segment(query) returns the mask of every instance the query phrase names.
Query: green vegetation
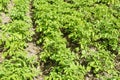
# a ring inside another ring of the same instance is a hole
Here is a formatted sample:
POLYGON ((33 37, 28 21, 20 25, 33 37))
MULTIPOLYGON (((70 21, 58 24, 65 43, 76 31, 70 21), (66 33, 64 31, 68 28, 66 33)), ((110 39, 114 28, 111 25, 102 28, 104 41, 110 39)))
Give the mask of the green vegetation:
POLYGON ((7 9, 7 4, 11 1, 7 0, 0 0, 0 11, 6 11, 7 9))
POLYGON ((100 80, 120 80, 120 70, 118 65, 120 60, 117 58, 120 58, 120 0, 11 0, 15 4, 9 13, 6 6, 11 2, 8 0, 1 0, 0 5, 0 13, 4 12, 10 17, 11 21, 5 24, 2 24, 2 19, 0 19, 0 54, 2 54, 4 60, 0 64, 0 80, 33 80, 35 77, 43 75, 45 80, 87 80, 88 77, 91 80, 97 79, 100 80), (26 49, 29 42, 34 43, 42 49, 37 55, 37 61, 35 56, 29 58, 26 49), (42 67, 38 70, 37 67, 42 67), (92 75, 92 77, 89 76, 92 75))
POLYGON ((29 5, 30 1, 28 0, 14 0, 14 4, 15 4, 14 8, 11 10, 10 14, 8 14, 12 20, 12 22, 5 24, 1 25, 0 28, 1 32, 0 35, 0 44, 2 48, 2 54, 4 58, 4 60, 0 65, 0 79, 3 80, 32 80, 34 76, 38 75, 37 70, 34 65, 34 60, 31 58, 27 58, 27 55, 25 50, 24 49, 26 46, 26 42, 30 40, 31 40, 31 35, 34 33, 29 30, 32 26, 32 23, 30 19, 26 14, 29 10, 29 5))

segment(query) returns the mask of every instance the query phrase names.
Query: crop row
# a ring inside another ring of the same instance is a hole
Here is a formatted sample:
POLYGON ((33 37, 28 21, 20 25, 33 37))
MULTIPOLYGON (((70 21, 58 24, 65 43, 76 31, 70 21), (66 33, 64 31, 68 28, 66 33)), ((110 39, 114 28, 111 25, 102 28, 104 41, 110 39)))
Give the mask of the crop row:
POLYGON ((70 80, 74 79, 78 80, 81 77, 83 77, 82 72, 79 71, 84 68, 75 64, 74 59, 75 61, 75 56, 74 52, 71 52, 70 48, 67 48, 66 45, 67 42, 65 38, 63 38, 62 33, 60 30, 60 26, 62 26, 57 19, 60 18, 56 16, 57 11, 55 11, 53 7, 50 7, 49 3, 47 6, 47 1, 41 0, 42 1, 34 0, 34 5, 33 3, 34 9, 34 18, 36 26, 36 31, 38 35, 39 39, 38 39, 37 43, 42 45, 42 52, 40 54, 41 61, 44 61, 44 63, 48 63, 49 68, 51 69, 49 74, 51 75, 45 78, 50 80, 54 79, 53 80, 59 79, 61 80, 72 79, 70 80), (80 72, 77 72, 78 71, 80 72))
MULTIPOLYGON (((33 65, 33 60, 29 58, 27 58, 27 52, 24 50, 27 45, 28 44, 26 43, 32 39, 31 37, 33 34, 32 30, 31 32, 32 23, 30 17, 27 13, 29 13, 29 10, 30 0, 13 0, 14 7, 13 5, 13 7, 9 13, 7 13, 11 20, 9 23, 5 24, 1 24, 0 29, 1 30, 0 37, 0 44, 2 47, 2 51, 3 61, 0 65, 0 79, 3 80, 28 80, 26 79, 32 80, 35 75, 36 75, 34 66, 33 65)), ((9 1, 4 0, 7 2, 9 1)), ((4 4, 3 2, 2 4, 4 4)))

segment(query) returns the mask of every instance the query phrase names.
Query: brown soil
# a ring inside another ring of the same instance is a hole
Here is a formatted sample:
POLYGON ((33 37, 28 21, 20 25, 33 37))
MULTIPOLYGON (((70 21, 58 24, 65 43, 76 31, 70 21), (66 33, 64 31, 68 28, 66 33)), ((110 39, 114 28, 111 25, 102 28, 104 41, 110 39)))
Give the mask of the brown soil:
POLYGON ((2 12, 0 15, 1 15, 1 19, 2 19, 1 23, 4 24, 6 24, 10 22, 11 21, 10 17, 9 17, 4 13, 2 12))
POLYGON ((34 56, 38 54, 39 52, 40 54, 40 47, 36 46, 37 45, 32 42, 26 44, 29 46, 26 48, 27 53, 28 51, 28 56, 34 56))

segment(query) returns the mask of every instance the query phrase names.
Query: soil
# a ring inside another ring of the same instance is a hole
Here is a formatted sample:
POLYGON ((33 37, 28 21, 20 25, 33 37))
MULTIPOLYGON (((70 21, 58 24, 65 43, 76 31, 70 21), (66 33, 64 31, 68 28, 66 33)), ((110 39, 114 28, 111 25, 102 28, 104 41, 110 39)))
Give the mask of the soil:
POLYGON ((26 48, 27 53, 28 51, 28 56, 34 56, 38 54, 39 52, 40 54, 40 47, 36 46, 37 45, 32 42, 26 44, 29 46, 26 48))
POLYGON ((1 16, 2 22, 1 20, 2 24, 6 24, 10 22, 11 21, 10 17, 9 17, 4 13, 3 12, 0 14, 1 16))

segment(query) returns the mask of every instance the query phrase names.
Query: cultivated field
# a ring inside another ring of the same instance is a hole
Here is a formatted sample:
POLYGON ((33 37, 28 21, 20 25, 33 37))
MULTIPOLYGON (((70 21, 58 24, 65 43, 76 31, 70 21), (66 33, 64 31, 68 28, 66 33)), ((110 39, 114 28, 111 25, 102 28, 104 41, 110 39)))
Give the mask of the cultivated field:
POLYGON ((0 80, 120 80, 120 0, 0 0, 0 80))

